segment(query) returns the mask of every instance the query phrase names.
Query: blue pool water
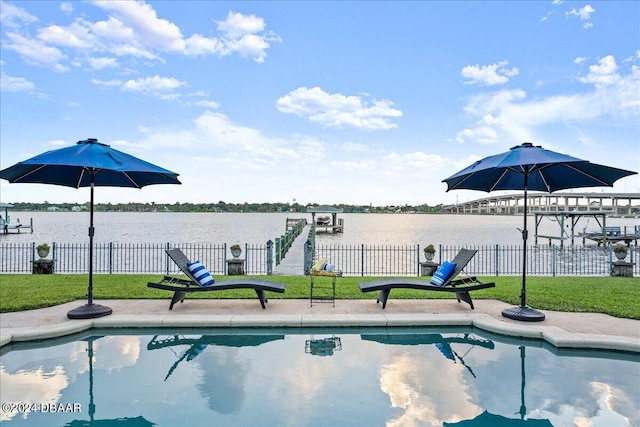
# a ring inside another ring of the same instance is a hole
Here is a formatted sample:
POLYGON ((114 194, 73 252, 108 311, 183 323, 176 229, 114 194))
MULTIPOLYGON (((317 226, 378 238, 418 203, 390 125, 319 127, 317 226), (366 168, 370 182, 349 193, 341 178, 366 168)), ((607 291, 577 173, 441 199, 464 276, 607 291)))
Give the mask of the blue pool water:
POLYGON ((640 426, 640 355, 599 351, 559 350, 541 341, 510 338, 468 328, 210 329, 124 329, 94 330, 54 340, 12 344, 0 348, 0 398, 2 402, 1 425, 6 426, 339 426, 453 426, 510 424, 524 418, 532 426, 640 426))

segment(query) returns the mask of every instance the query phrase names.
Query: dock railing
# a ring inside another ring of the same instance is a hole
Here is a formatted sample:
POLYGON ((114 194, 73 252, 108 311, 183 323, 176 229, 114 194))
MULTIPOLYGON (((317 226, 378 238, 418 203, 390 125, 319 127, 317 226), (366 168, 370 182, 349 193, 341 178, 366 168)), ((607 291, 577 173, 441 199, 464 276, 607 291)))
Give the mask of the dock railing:
POLYGON ((286 254, 295 240, 300 234, 306 225, 306 219, 302 218, 296 219, 287 218, 285 234, 275 239, 275 266, 279 265, 281 261, 286 255, 286 254))
MULTIPOLYGON (((213 274, 222 275, 227 273, 227 244, 197 243, 112 243, 94 244, 94 274, 171 274, 178 271, 166 254, 164 250, 177 247, 183 250, 189 259, 202 261, 213 274)), ((313 243, 311 256, 301 261, 301 275, 317 259, 325 257, 346 275, 357 276, 417 276, 421 274, 420 263, 424 262, 421 245, 320 245, 313 243)), ((611 246, 581 246, 529 245, 528 250, 527 271, 529 275, 544 276, 607 276, 611 274, 613 262, 617 261, 611 246)), ((478 251, 465 270, 468 274, 484 276, 519 275, 522 267, 522 245, 463 246, 478 251)), ((88 243, 54 243, 50 254, 53 264, 53 272, 60 274, 79 274, 88 272, 88 243)), ((33 272, 32 262, 38 259, 35 243, 0 243, 0 274, 29 274, 33 272)), ((273 272, 275 252, 273 242, 263 244, 244 244, 245 275, 265 275, 273 272)), ((462 246, 450 245, 438 245, 434 261, 439 263, 452 259, 462 246)), ((637 246, 631 245, 626 259, 632 266, 634 277, 640 277, 640 251, 637 246)))

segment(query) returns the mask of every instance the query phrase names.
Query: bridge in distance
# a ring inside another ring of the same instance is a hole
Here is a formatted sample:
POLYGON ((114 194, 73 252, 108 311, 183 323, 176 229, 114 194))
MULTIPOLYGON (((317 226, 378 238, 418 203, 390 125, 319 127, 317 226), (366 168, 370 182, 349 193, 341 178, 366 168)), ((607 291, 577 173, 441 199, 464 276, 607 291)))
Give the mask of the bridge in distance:
MULTIPOLYGON (((527 198, 528 212, 542 211, 549 212, 586 211, 611 211, 610 216, 621 216, 640 217, 640 193, 597 193, 559 192, 555 193, 529 192, 527 198)), ((441 212, 451 214, 472 214, 507 215, 522 214, 524 209, 524 193, 519 193, 496 195, 456 204, 444 206, 441 212)))

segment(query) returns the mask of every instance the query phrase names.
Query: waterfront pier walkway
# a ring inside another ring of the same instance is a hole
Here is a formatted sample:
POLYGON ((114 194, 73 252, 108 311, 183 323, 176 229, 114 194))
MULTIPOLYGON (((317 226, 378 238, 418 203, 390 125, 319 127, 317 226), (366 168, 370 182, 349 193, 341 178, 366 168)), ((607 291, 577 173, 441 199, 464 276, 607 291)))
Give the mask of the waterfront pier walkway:
POLYGON ((310 225, 309 224, 304 227, 302 231, 294 241, 279 265, 273 267, 273 275, 300 276, 304 276, 304 245, 308 238, 310 229, 310 225))

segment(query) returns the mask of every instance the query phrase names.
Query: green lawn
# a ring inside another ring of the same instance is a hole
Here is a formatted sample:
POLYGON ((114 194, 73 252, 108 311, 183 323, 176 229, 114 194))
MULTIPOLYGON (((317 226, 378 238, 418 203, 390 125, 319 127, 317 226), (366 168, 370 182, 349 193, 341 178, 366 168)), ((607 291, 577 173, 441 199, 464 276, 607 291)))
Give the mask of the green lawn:
MULTIPOLYGON (((596 312, 624 318, 640 319, 640 280, 636 278, 608 277, 527 277, 527 304, 538 309, 571 312, 596 312)), ((88 276, 82 274, 26 275, 0 274, 0 312, 11 312, 46 307, 86 298, 88 276)), ((146 287, 147 282, 159 280, 159 275, 101 275, 94 275, 94 300, 115 299, 169 299, 172 293, 146 287)), ((473 292, 473 300, 494 299, 516 305, 520 303, 521 278, 512 276, 480 278, 485 282, 495 281, 497 287, 473 292)), ((286 290, 284 294, 270 293, 269 299, 305 299, 309 297, 309 278, 300 276, 261 276, 259 277, 286 283, 286 290)), ((362 294, 357 286, 359 282, 375 279, 372 277, 345 277, 338 279, 337 299, 375 299, 377 295, 373 292, 362 294)), ((402 289, 392 291, 391 299, 418 299, 455 298, 453 294, 402 289)), ((253 290, 231 290, 191 294, 186 298, 205 298, 209 299, 226 298, 256 298, 253 290)), ((218 281, 226 278, 217 276, 218 281)))

